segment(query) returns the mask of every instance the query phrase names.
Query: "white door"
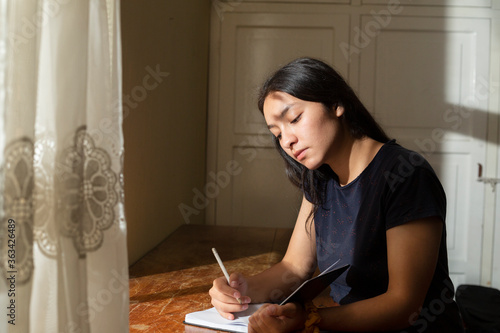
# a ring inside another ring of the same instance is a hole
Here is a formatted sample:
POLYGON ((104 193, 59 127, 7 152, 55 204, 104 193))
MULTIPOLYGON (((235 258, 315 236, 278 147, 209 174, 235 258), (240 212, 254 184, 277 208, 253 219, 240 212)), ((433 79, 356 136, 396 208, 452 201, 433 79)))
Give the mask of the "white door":
POLYGON ((212 78, 210 89, 209 131, 214 135, 209 136, 208 164, 209 168, 208 174, 215 175, 226 170, 233 177, 218 193, 208 210, 207 219, 211 224, 226 225, 281 227, 293 227, 301 200, 301 194, 288 180, 285 175, 283 162, 272 144, 270 133, 266 127, 264 119, 257 107, 257 93, 259 87, 273 70, 300 56, 311 56, 323 59, 347 74, 347 62, 336 45, 347 38, 349 21, 346 15, 269 14, 225 13, 222 22, 217 15, 212 22, 218 24, 218 29, 212 39, 213 45, 219 45, 218 54, 211 56, 218 61, 210 64, 212 78))
MULTIPOLYGON (((476 181, 478 173, 478 163, 485 165, 486 127, 488 100, 489 64, 489 19, 478 19, 399 17, 392 19, 390 25, 380 31, 360 54, 360 90, 362 99, 389 134, 406 147, 421 152, 432 165, 442 182, 447 195, 448 205, 447 217, 448 247, 450 270, 455 283, 480 283, 481 250, 484 197, 484 185, 476 181)), ((363 28, 372 21, 373 17, 365 16, 361 18, 363 28)))
POLYGON ((478 10, 475 18, 461 18, 474 9, 465 9, 453 17, 446 17, 441 8, 431 7, 424 9, 409 5, 386 17, 374 15, 386 11, 385 0, 369 0, 381 6, 364 6, 310 5, 282 7, 273 4, 251 5, 242 3, 231 12, 225 13, 223 19, 214 14, 213 18, 209 115, 208 172, 214 174, 231 166, 236 167, 231 180, 224 185, 207 210, 207 223, 223 225, 268 226, 277 227, 294 225, 300 197, 285 178, 281 161, 271 144, 263 118, 256 108, 256 91, 270 71, 294 58, 305 55, 324 59, 346 76, 365 104, 392 137, 404 146, 422 153, 434 167, 444 186, 448 200, 447 224, 450 271, 455 284, 480 282, 483 214, 485 185, 477 182, 478 164, 485 165, 490 51, 490 18, 481 19, 478 10))

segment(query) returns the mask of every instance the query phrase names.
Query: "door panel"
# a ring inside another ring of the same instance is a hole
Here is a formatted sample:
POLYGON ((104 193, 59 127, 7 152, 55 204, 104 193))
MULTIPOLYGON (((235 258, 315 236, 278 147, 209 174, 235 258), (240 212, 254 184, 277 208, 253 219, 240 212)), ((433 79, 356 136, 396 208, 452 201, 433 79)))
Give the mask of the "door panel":
POLYGON ((241 174, 234 177, 232 190, 236 195, 232 199, 233 217, 237 220, 239 225, 264 227, 280 227, 289 228, 295 224, 301 200, 301 195, 299 190, 289 184, 284 171, 284 164, 273 147, 239 147, 233 150, 234 159, 241 167, 241 174), (248 154, 242 155, 242 149, 253 150, 255 155, 248 154), (280 206, 276 207, 278 201, 280 206))
MULTIPOLYGON (((406 147, 420 152, 428 159, 443 183, 448 199, 447 223, 450 270, 457 283, 466 280, 472 283, 479 283, 482 234, 480 224, 483 218, 484 186, 477 182, 477 163, 485 164, 486 121, 487 117, 488 97, 483 94, 488 81, 489 45, 489 19, 458 19, 399 17, 393 19, 388 27, 380 31, 367 48, 361 54, 360 82, 362 99, 389 134, 406 147)), ((366 25, 373 19, 369 17, 362 17, 362 23, 366 25)))
POLYGON ((215 201, 215 223, 219 225, 229 225, 283 227, 293 227, 302 196, 287 179, 284 173, 284 164, 272 145, 271 137, 262 115, 257 109, 257 95, 259 87, 272 71, 298 57, 305 56, 318 57, 334 65, 345 74, 347 70, 347 63, 339 49, 335 47, 340 41, 347 40, 349 21, 347 15, 303 15, 226 13, 221 24, 220 35, 219 85, 211 88, 211 93, 217 97, 217 110, 210 115, 217 113, 217 159, 216 168, 221 169, 233 160, 241 169, 241 173, 232 176, 231 185, 221 190, 215 201))

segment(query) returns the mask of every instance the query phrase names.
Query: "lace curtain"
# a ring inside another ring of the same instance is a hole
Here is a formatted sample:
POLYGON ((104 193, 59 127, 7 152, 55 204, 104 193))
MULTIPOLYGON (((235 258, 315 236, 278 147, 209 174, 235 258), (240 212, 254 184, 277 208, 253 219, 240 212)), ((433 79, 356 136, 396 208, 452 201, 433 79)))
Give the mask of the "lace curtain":
POLYGON ((0 310, 0 332, 128 332, 128 271, 123 196, 123 139, 121 127, 121 62, 119 8, 119 0, 0 0, 0 310))

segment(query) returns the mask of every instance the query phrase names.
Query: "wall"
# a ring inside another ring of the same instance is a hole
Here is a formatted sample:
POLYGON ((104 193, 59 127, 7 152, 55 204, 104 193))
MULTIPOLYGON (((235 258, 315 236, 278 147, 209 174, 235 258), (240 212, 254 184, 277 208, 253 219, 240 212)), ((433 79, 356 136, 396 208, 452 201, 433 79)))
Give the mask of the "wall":
MULTIPOLYGON (((124 116, 125 155, 124 164, 125 190, 125 209, 128 227, 128 244, 129 264, 133 263, 153 248, 185 221, 177 208, 180 203, 192 203, 193 188, 202 188, 205 177, 206 115, 210 2, 205 0, 139 1, 127 0, 121 2, 122 24, 124 116)), ((205 223, 203 214, 191 216, 190 223, 205 223)))

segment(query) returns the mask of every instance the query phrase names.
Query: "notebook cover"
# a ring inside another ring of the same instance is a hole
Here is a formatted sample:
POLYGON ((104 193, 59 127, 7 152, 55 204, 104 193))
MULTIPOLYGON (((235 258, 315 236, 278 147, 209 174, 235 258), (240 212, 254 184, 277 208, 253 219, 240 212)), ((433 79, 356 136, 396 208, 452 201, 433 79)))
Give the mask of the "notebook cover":
POLYGON ((292 302, 304 303, 313 299, 318 295, 333 282, 343 273, 351 266, 348 264, 325 273, 319 275, 306 281, 289 296, 285 300, 280 303, 281 306, 287 303, 292 302))

